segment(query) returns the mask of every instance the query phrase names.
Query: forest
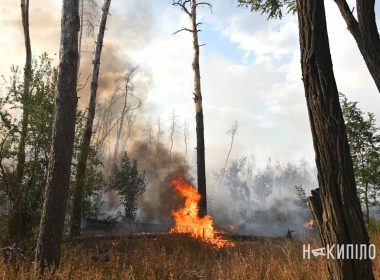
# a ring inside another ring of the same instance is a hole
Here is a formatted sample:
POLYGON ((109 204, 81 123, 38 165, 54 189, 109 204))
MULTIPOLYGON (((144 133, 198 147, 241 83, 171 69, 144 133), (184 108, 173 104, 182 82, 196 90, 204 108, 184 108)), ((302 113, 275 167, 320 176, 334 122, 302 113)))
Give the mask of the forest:
POLYGON ((0 4, 0 173, 0 278, 5 279, 338 279, 343 280, 380 279, 380 147, 379 107, 380 77, 380 38, 377 26, 379 8, 375 0, 208 0, 127 0, 3 0, 0 4))

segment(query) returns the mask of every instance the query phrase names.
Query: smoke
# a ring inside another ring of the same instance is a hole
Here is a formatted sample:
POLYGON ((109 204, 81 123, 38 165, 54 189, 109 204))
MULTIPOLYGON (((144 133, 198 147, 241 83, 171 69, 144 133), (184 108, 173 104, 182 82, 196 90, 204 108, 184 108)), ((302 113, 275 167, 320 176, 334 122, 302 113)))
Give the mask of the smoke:
POLYGON ((138 166, 140 170, 144 170, 147 181, 147 188, 143 196, 139 202, 139 207, 138 220, 146 222, 156 223, 164 225, 170 225, 173 221, 171 215, 172 209, 177 209, 184 203, 174 192, 169 182, 170 179, 176 176, 181 176, 190 182, 194 182, 189 170, 189 166, 180 153, 173 152, 170 156, 170 150, 162 144, 158 146, 158 144, 150 145, 140 140, 132 143, 128 150, 129 155, 138 160, 138 166))
MULTIPOLYGON (((304 228, 304 223, 312 217, 304 200, 297 193, 295 186, 303 188, 306 194, 318 185, 313 171, 306 162, 302 162, 298 165, 289 163, 283 167, 279 162, 273 167, 270 162, 265 168, 255 170, 247 159, 243 157, 232 161, 230 166, 225 175, 226 179, 222 187, 212 192, 211 207, 211 213, 217 225, 225 229, 241 234, 272 236, 285 236, 288 230, 293 230, 296 236, 301 236, 311 233, 304 228)), ((216 174, 214 184, 217 184, 220 174, 216 174)))

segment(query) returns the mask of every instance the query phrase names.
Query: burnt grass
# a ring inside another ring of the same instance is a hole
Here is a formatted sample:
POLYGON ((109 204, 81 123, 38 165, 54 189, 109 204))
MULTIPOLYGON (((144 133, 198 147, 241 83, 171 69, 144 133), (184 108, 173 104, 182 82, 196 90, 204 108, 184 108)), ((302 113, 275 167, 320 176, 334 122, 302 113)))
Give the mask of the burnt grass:
MULTIPOLYGON (((313 258, 305 261, 302 257, 302 245, 304 241, 290 240, 286 238, 275 238, 232 236, 223 236, 235 242, 235 246, 219 249, 183 234, 164 234, 85 237, 63 240, 61 266, 56 270, 53 276, 46 274, 44 278, 49 279, 206 279, 318 279, 328 279, 326 263, 323 258, 313 258)), ((35 275, 34 264, 31 256, 25 260, 15 259, 6 263, 2 260, 0 267, 0 279, 40 279, 35 275)), ((380 279, 380 262, 377 258, 374 262, 375 279, 380 279)), ((380 248, 380 236, 373 236, 370 240, 380 248)), ((320 247, 315 241, 309 240, 313 247, 320 247)))

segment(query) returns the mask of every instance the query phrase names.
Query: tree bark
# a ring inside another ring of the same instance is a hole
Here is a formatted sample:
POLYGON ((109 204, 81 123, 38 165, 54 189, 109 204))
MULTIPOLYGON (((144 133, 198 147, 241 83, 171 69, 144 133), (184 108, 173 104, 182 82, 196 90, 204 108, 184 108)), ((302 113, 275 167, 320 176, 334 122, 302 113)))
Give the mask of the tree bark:
POLYGON ((193 62, 192 66, 194 74, 194 98, 196 113, 196 123, 197 145, 197 174, 198 192, 200 193, 201 197, 199 208, 199 216, 202 217, 207 214, 207 202, 206 181, 205 158, 204 128, 204 121, 202 101, 200 68, 199 57, 200 50, 199 52, 198 28, 197 21, 197 0, 191 0, 191 17, 193 40, 193 62))
MULTIPOLYGON (((317 224, 323 246, 338 244, 364 244, 368 247, 369 238, 365 228, 362 210, 356 191, 353 167, 350 153, 334 75, 329 45, 325 14, 324 2, 317 0, 297 0, 297 6, 299 22, 302 73, 315 152, 318 174, 319 190, 312 192, 313 196, 309 198, 309 204, 317 224)), ((329 272, 332 279, 374 279, 371 260, 367 258, 362 260, 328 258, 327 263, 329 272)))
POLYGON ((70 169, 72 158, 75 129, 77 98, 76 85, 77 87, 78 41, 78 35, 80 27, 79 16, 79 0, 64 0, 62 9, 60 59, 57 87, 55 118, 52 134, 52 142, 42 215, 40 225, 36 251, 36 262, 39 272, 42 274, 47 266, 53 268, 59 266, 60 258, 61 241, 64 224, 66 205, 68 196, 70 176, 70 169))
POLYGON ((375 0, 357 0, 357 7, 358 21, 354 16, 347 3, 346 0, 334 0, 336 3, 346 24, 348 29, 354 38, 370 73, 374 81, 379 92, 380 92, 380 40, 377 28, 374 9, 375 5, 375 0))
POLYGON ((73 208, 71 218, 70 236, 80 236, 83 199, 84 186, 86 179, 86 173, 87 161, 89 153, 93 129, 93 123, 95 115, 97 90, 98 88, 98 80, 99 76, 101 55, 106 27, 107 20, 110 8, 111 0, 105 0, 102 9, 102 16, 99 29, 94 57, 90 98, 88 108, 86 123, 82 139, 81 141, 75 180, 74 186, 73 203, 73 208))
POLYGON ((24 85, 22 99, 22 116, 20 136, 19 144, 17 154, 16 176, 15 185, 15 199, 10 219, 9 220, 9 230, 11 235, 16 239, 23 239, 27 231, 26 224, 24 217, 26 213, 25 206, 25 202, 23 198, 24 194, 22 190, 22 181, 24 173, 25 159, 25 150, 29 119, 30 89, 32 66, 32 55, 29 28, 29 0, 21 0, 21 10, 23 31, 26 56, 24 71, 24 85))

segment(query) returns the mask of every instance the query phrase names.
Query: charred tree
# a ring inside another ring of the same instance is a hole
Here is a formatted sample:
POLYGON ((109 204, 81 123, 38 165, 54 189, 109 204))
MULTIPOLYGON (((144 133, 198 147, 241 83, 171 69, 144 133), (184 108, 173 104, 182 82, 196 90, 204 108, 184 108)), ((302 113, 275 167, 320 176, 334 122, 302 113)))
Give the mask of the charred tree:
POLYGON ((54 124, 52 132, 52 144, 43 207, 36 250, 36 262, 39 272, 43 273, 46 267, 54 268, 58 266, 60 261, 61 242, 64 224, 66 205, 69 189, 70 171, 73 149, 75 130, 77 98, 77 94, 76 89, 77 85, 78 43, 78 34, 80 29, 79 14, 79 0, 64 0, 62 8, 61 31, 60 59, 57 89, 55 116, 54 124))
MULTIPOLYGON (((343 117, 339 101, 339 97, 334 75, 329 45, 325 14, 324 2, 317 0, 297 0, 297 7, 299 22, 302 73, 315 152, 318 175, 319 189, 313 191, 309 201, 310 207, 315 219, 323 246, 338 244, 362 244, 368 248, 369 238, 365 228, 362 210, 356 191, 354 174, 343 117)), ((373 279, 371 259, 364 259, 360 260, 327 258, 328 269, 332 279, 373 279)))
POLYGON ((24 175, 25 159, 25 149, 28 130, 29 119, 30 89, 32 70, 32 55, 29 28, 29 0, 21 0, 21 10, 23 31, 25 48, 26 55, 24 71, 24 86, 21 100, 22 106, 22 113, 21 128, 17 156, 15 187, 15 200, 13 203, 13 208, 9 220, 9 230, 11 235, 16 239, 22 239, 26 233, 24 217, 26 211, 24 205, 22 186, 22 180, 24 175))
POLYGON ((173 1, 173 5, 179 7, 190 17, 191 23, 191 28, 182 28, 173 34, 176 34, 182 31, 191 32, 193 37, 193 61, 192 65, 194 76, 194 98, 196 114, 196 123, 197 153, 197 174, 198 192, 200 193, 201 197, 199 208, 199 216, 202 217, 207 214, 207 203, 206 180, 205 152, 204 129, 204 121, 202 100, 200 66, 199 59, 200 61, 200 48, 198 34, 199 30, 198 28, 201 24, 201 22, 197 22, 197 7, 205 5, 212 8, 211 4, 204 2, 198 2, 195 0, 186 0, 184 1, 173 1))
POLYGON ((102 9, 102 16, 99 29, 93 63, 92 77, 90 98, 88 107, 86 123, 81 141, 75 178, 73 198, 73 206, 71 218, 70 233, 71 236, 79 236, 81 229, 81 222, 83 199, 83 190, 86 179, 86 175, 87 159, 89 154, 93 129, 93 124, 95 115, 96 103, 96 98, 97 94, 101 55, 106 27, 111 1, 112 0, 105 0, 102 9))

